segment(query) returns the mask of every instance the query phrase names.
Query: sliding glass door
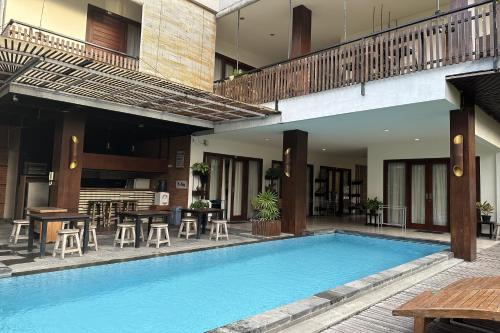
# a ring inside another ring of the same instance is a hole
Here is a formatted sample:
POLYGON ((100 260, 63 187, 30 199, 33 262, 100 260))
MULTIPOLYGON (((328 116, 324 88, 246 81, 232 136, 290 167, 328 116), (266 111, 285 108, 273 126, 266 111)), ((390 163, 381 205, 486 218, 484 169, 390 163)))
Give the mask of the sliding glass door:
POLYGON ((261 190, 262 186, 262 160, 260 159, 226 155, 211 153, 205 153, 204 160, 209 164, 211 171, 209 177, 207 198, 213 202, 217 202, 225 211, 228 218, 233 221, 244 221, 250 219, 255 214, 250 200, 257 195, 261 190))

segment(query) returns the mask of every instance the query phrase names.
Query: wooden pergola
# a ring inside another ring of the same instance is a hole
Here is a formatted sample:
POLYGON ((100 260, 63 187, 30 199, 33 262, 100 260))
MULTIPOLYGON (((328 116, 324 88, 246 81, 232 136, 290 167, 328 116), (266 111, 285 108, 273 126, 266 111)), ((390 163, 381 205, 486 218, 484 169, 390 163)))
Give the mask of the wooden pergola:
POLYGON ((14 38, 7 36, 0 36, 0 97, 10 93, 32 96, 115 111, 148 116, 165 120, 211 128, 215 123, 265 117, 279 112, 264 107, 245 103, 222 97, 206 91, 186 86, 158 76, 147 74, 125 66, 117 66, 88 57, 88 53, 68 44, 42 42, 27 34, 24 38, 14 38))

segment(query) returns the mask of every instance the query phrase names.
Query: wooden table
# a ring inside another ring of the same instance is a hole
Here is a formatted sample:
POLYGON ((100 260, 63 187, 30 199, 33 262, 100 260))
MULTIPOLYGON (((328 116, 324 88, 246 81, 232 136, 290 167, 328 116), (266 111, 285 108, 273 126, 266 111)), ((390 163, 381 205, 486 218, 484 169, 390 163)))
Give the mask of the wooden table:
POLYGON ((41 228, 40 249, 40 258, 44 258, 46 247, 47 225, 49 223, 71 222, 71 223, 83 221, 84 222, 83 245, 82 249, 83 253, 86 253, 88 248, 89 234, 89 228, 91 217, 88 215, 76 213, 33 213, 32 214, 30 210, 29 219, 30 222, 29 227, 28 252, 33 252, 34 234, 34 228, 35 222, 40 222, 42 226, 41 228))
MULTIPOLYGON (((140 247, 140 235, 142 219, 148 218, 148 236, 151 227, 152 221, 154 217, 159 217, 163 218, 165 223, 168 223, 168 217, 170 214, 169 210, 160 211, 156 210, 142 210, 138 211, 124 211, 119 213, 119 223, 123 223, 123 218, 131 218, 135 223, 135 232, 136 236, 135 243, 135 247, 138 248, 140 247)), ((147 235, 144 236, 147 237, 147 235)))
POLYGON ((222 215, 224 211, 223 209, 215 208, 203 208, 199 209, 195 208, 183 208, 182 211, 182 215, 186 215, 184 214, 189 213, 196 215, 197 219, 197 233, 196 238, 199 239, 200 237, 200 229, 202 228, 201 232, 204 234, 206 230, 206 223, 202 223, 205 221, 208 221, 208 214, 216 214, 217 218, 221 218, 221 213, 222 215))
MULTIPOLYGON (((56 207, 31 207, 27 209, 27 214, 34 213, 40 214, 57 213, 66 213, 68 209, 56 207)), ((54 242, 56 238, 57 234, 61 227, 63 223, 52 223, 48 225, 46 236, 46 242, 54 242)), ((41 236, 41 225, 37 223, 35 226, 35 232, 38 232, 41 236)))

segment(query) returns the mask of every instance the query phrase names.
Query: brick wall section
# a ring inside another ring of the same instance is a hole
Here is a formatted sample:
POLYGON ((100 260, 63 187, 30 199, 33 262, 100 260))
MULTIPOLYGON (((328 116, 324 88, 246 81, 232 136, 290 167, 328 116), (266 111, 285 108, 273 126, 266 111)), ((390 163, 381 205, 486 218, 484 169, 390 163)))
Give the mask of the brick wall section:
POLYGON ((144 3, 143 10, 142 35, 140 61, 140 70, 154 75, 158 75, 171 80, 209 91, 213 90, 214 65, 215 61, 215 45, 216 25, 215 14, 188 0, 149 0, 144 3))
POLYGON ((170 207, 181 206, 186 207, 188 203, 189 183, 187 189, 176 189, 176 180, 182 180, 189 181, 190 169, 190 160, 191 138, 190 136, 183 136, 181 137, 175 137, 170 139, 169 156, 169 168, 167 176, 167 183, 168 191, 170 194, 170 207), (184 168, 176 168, 176 157, 177 151, 184 151, 184 168))
POLYGON ((8 159, 8 132, 6 126, 0 126, 0 218, 2 218, 4 214, 5 207, 6 193, 7 173, 8 159))

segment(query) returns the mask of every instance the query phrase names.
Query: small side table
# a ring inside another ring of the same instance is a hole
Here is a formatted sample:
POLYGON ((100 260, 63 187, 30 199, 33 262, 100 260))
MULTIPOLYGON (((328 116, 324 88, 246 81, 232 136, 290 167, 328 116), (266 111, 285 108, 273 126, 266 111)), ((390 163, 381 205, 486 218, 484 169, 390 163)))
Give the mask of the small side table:
POLYGON ((495 224, 494 222, 488 222, 478 221, 477 224, 477 237, 484 236, 489 236, 490 239, 493 239, 495 224), (484 225, 488 225, 489 227, 489 234, 486 234, 482 233, 482 226, 484 225))
POLYGON ((371 214, 370 212, 366 212, 366 220, 365 224, 368 225, 375 225, 377 226, 381 224, 381 214, 379 213, 371 214))

